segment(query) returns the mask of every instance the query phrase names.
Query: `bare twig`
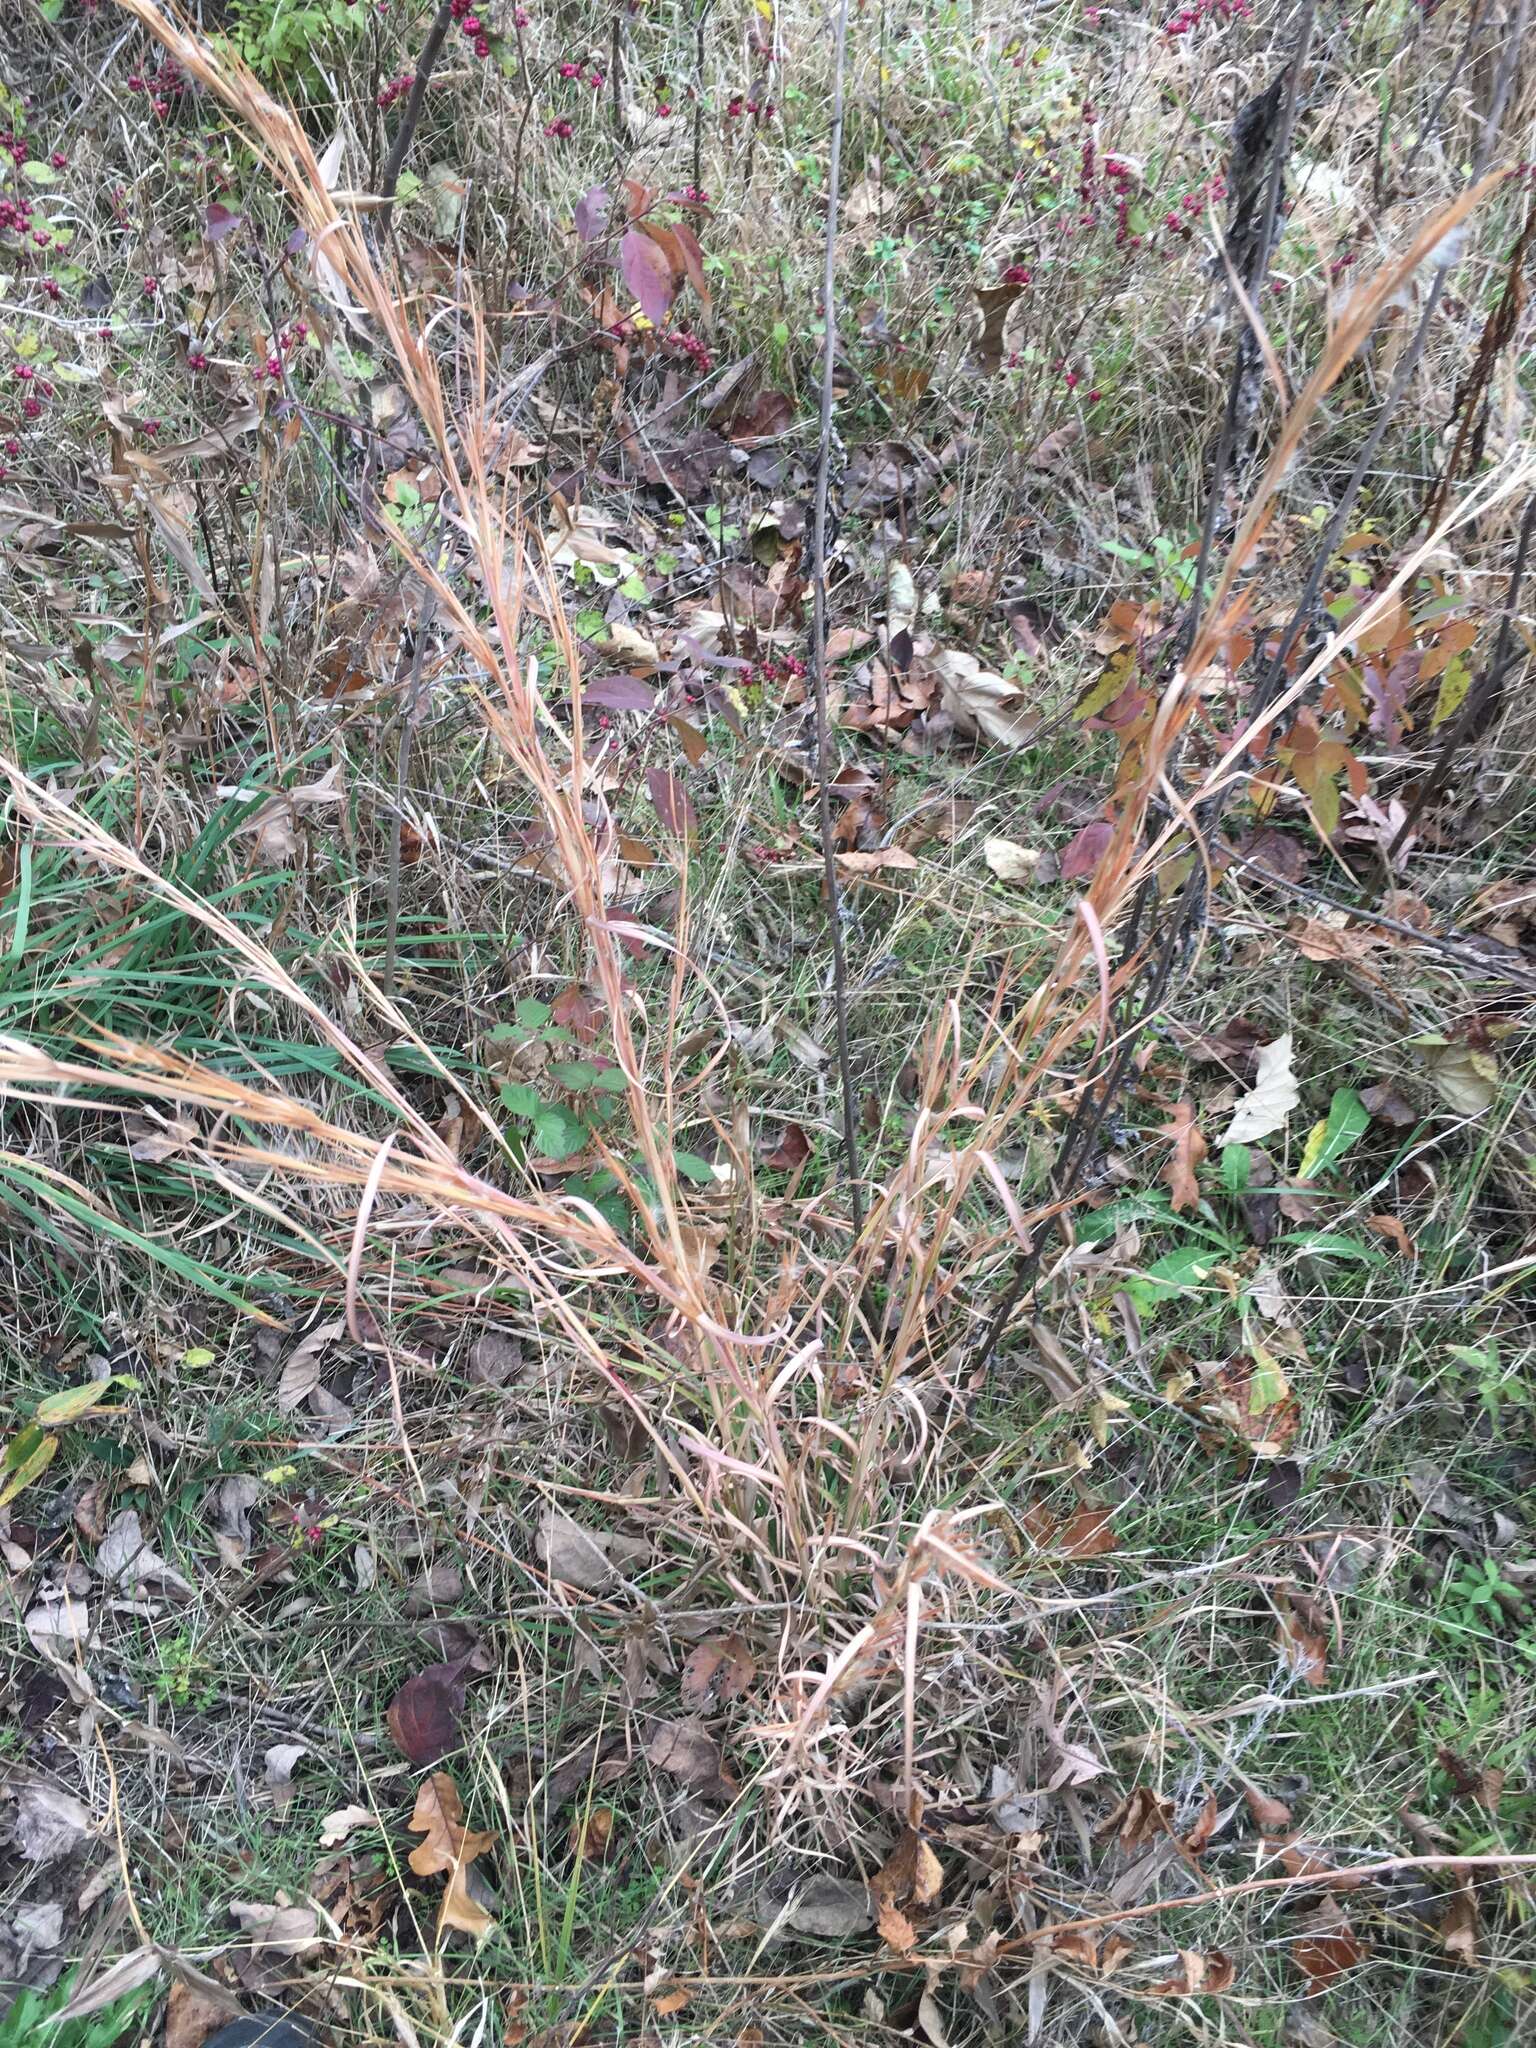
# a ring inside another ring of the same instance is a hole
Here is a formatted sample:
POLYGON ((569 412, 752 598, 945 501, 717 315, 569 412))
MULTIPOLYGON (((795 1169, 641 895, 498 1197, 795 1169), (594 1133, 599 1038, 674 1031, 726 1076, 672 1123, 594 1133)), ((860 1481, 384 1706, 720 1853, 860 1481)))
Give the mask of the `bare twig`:
POLYGON ((848 0, 839 0, 836 18, 823 277, 824 338, 821 374, 819 435, 814 514, 813 617, 810 650, 814 686, 819 824, 832 959, 837 1048, 842 1096, 843 1149, 855 1232, 862 1231, 863 1215, 857 1133, 857 1111, 849 1048, 846 964, 833 832, 831 781, 833 772, 826 669, 829 496, 834 437, 833 390, 837 335, 835 300, 835 259, 839 208, 848 0))
POLYGON ((401 172, 423 109, 426 91, 446 38, 452 17, 451 0, 441 0, 419 57, 404 112, 384 164, 380 181, 380 195, 384 203, 380 211, 380 229, 387 234, 391 224, 395 194, 401 172))

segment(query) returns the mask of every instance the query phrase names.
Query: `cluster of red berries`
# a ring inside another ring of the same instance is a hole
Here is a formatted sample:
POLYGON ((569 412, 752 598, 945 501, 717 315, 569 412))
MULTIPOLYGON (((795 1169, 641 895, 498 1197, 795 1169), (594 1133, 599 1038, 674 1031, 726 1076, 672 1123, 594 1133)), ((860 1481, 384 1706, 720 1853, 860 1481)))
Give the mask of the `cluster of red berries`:
POLYGON ((1006 286, 1028 286, 1032 280, 1032 272, 1029 267, 1020 262, 1007 267, 1001 274, 1000 283, 1006 286))
POLYGON ((792 680, 803 680, 807 672, 805 663, 797 657, 785 656, 781 660, 771 658, 744 665, 737 675, 738 686, 745 689, 759 688, 774 684, 786 684, 792 680))
POLYGON ((153 113, 160 119, 166 118, 177 101, 190 90, 190 82, 174 60, 164 59, 151 72, 130 74, 126 81, 129 92, 147 96, 153 113))
POLYGON ((34 230, 32 226, 33 216, 31 203, 24 195, 14 199, 0 199, 0 234, 14 234, 19 240, 30 233, 39 247, 48 247, 52 237, 43 230, 34 230))
POLYGON ((40 418, 46 404, 55 397, 55 387, 50 380, 39 377, 35 367, 27 361, 17 361, 12 368, 12 378, 24 388, 20 406, 23 417, 30 421, 40 418))
POLYGON ((574 133, 574 126, 570 119, 561 117, 544 125, 543 133, 548 138, 562 141, 571 139, 574 133))
POLYGON ((386 82, 376 95, 376 104, 380 110, 386 111, 400 99, 408 94, 414 81, 414 75, 410 72, 401 72, 386 82))
POLYGON ((1139 247, 1141 238, 1133 233, 1130 217, 1132 199, 1132 169, 1125 159, 1113 154, 1106 154, 1102 163, 1103 176, 1109 181, 1110 194, 1113 201, 1116 224, 1116 247, 1139 247))
MULTIPOLYGON (((256 382, 266 379, 280 381, 284 373, 286 358, 294 349, 303 345, 308 335, 307 323, 299 321, 291 328, 284 328, 275 338, 265 362, 257 367, 253 374, 256 382)), ((189 354, 189 367, 206 367, 206 356, 196 365, 189 354)))
POLYGON ((1187 34, 1209 19, 1226 25, 1235 19, 1250 20, 1254 14, 1249 0, 1191 0, 1191 4, 1184 7, 1164 24, 1164 35, 1174 38, 1187 34))
POLYGON ((733 94, 726 105, 725 117, 731 120, 740 119, 744 117, 761 122, 771 121, 776 117, 777 109, 773 100, 761 100, 750 94, 733 94))
POLYGON ((669 196, 675 203, 684 204, 705 205, 709 204, 709 196, 706 190, 690 183, 669 196))
MULTIPOLYGON (((46 231, 33 228, 33 202, 25 190, 18 190, 16 197, 0 199, 0 234, 12 234, 19 240, 30 234, 39 247, 49 247, 52 237, 46 231)), ((0 156, 8 156, 18 168, 32 160, 33 152, 29 143, 10 129, 0 130, 0 156)), ((68 160, 59 155, 54 166, 62 169, 68 160)))
POLYGON ((696 334, 687 329, 677 329, 663 335, 663 344, 669 352, 687 358, 699 374, 706 374, 712 369, 713 359, 708 348, 696 334))
POLYGON ((458 22, 461 32, 470 44, 476 57, 483 61, 489 57, 491 49, 488 26, 474 10, 474 0, 451 0, 450 11, 451 17, 458 22))
POLYGON ((1170 209, 1165 215, 1162 225, 1168 234, 1186 240, 1190 237, 1195 223, 1211 206, 1225 200, 1229 193, 1225 178, 1218 174, 1204 186, 1185 194, 1177 209, 1170 209))

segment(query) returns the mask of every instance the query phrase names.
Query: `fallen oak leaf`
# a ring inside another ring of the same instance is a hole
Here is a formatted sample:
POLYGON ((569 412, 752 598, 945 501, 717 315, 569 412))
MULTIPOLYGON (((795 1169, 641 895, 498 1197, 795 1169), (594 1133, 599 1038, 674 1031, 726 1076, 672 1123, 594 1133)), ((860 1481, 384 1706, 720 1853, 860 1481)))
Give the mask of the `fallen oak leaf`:
POLYGON ((879 1902, 876 1928, 889 1947, 897 1953, 903 1955, 909 1954, 919 1941, 917 1931, 904 1913, 889 1901, 883 1899, 879 1902))
POLYGON ((464 1879, 468 1866, 494 1846, 494 1835, 465 1827, 462 1799, 450 1774, 437 1771, 420 1786, 408 1828, 425 1837, 409 1854, 410 1868, 419 1876, 446 1873, 448 1880, 440 1913, 440 1925, 480 1936, 494 1924, 492 1916, 471 1897, 464 1879))
POLYGON ((1022 1510, 1021 1522, 1025 1532, 1041 1551, 1066 1560, 1081 1561, 1111 1554, 1118 1549, 1118 1540, 1111 1526, 1114 1510, 1107 1507, 1086 1506, 1061 1519, 1041 1504, 1034 1503, 1022 1510))
POLYGON ((929 667, 939 676, 941 706, 960 731, 974 738, 986 738, 1011 749, 1027 747, 1039 726, 1039 715, 1029 707, 1021 688, 1000 675, 982 669, 979 659, 962 650, 943 650, 933 656, 929 667))
POLYGON ((1470 1883, 1463 1876, 1457 1882, 1449 1909, 1440 1920, 1438 1929, 1445 1951, 1465 1966, 1476 1967, 1478 1960, 1477 1947, 1478 1915, 1476 1895, 1470 1883))
POLYGON ((896 1847, 870 1883, 877 1899, 900 1905, 910 1903, 922 1910, 938 1902, 944 1882, 943 1867, 932 1847, 913 1827, 904 1830, 896 1847))

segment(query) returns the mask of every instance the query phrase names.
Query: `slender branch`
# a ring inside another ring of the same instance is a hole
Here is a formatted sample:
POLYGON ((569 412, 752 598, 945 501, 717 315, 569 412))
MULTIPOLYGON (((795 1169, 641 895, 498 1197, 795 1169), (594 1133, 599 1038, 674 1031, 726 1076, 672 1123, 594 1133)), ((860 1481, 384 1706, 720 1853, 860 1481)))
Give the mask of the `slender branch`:
POLYGON ((427 88, 443 47, 452 19, 451 0, 440 1, 417 64, 404 112, 385 161, 380 181, 380 195, 384 203, 380 211, 381 232, 388 233, 391 224, 395 196, 401 172, 422 113, 427 88))
POLYGON ((835 33, 822 300, 824 328, 813 539, 813 614, 810 652, 814 686, 819 825, 832 958, 837 1047, 842 1097, 843 1148, 855 1234, 863 1230, 863 1212, 857 1132, 857 1112, 849 1049, 846 963, 833 831, 831 784, 833 770, 827 683, 827 575, 830 479, 834 439, 833 392, 837 336, 835 300, 835 257, 838 226, 846 48, 849 0, 839 0, 835 33))

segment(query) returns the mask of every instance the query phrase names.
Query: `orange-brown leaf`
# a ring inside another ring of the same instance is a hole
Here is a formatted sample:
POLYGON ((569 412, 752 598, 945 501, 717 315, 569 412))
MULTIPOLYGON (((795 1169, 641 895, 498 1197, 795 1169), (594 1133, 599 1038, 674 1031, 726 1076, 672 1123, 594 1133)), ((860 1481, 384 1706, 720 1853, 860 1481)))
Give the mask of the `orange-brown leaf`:
POLYGON ((1160 1129, 1158 1135, 1170 1141, 1172 1150, 1160 1176, 1170 1188, 1173 1211, 1178 1212, 1198 1207, 1199 1197, 1197 1170, 1207 1153, 1208 1145, 1197 1124, 1194 1104, 1185 1097, 1176 1105, 1171 1120, 1160 1129))

